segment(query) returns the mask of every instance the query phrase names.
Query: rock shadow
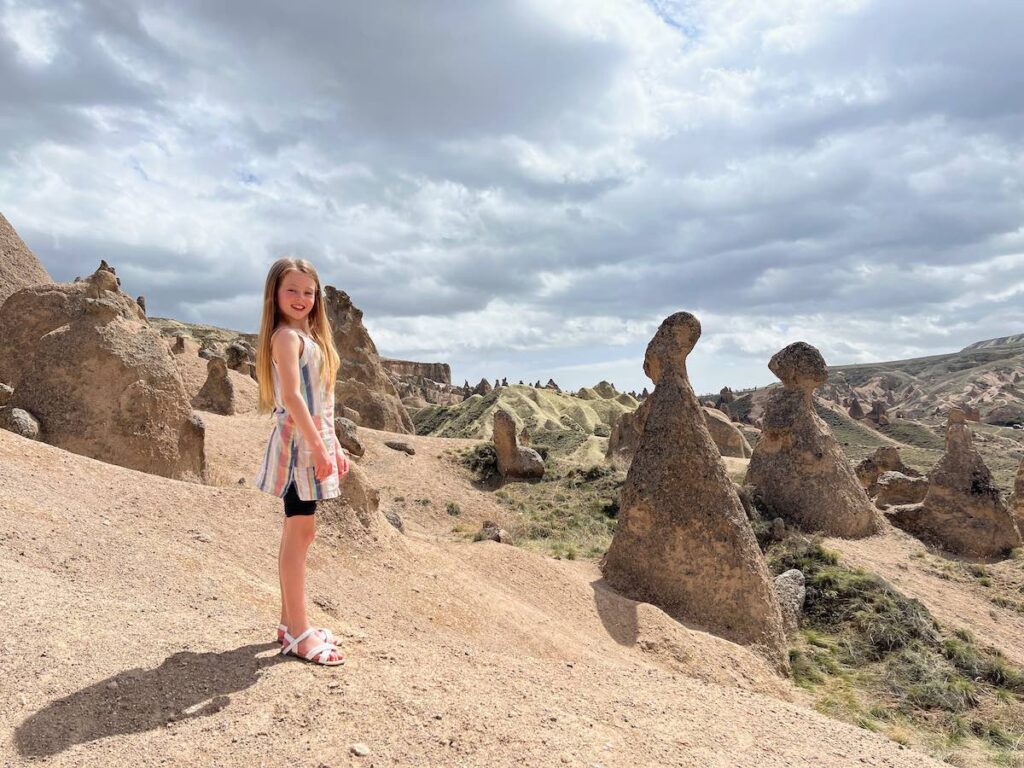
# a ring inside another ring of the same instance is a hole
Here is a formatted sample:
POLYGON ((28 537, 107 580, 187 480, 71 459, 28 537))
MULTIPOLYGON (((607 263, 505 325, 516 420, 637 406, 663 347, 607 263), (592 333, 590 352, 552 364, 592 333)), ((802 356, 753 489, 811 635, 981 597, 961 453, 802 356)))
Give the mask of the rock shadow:
POLYGON ((613 639, 621 645, 632 647, 637 643, 638 635, 637 602, 618 593, 604 578, 593 580, 590 584, 594 592, 595 607, 606 630, 613 639))
POLYGON ((15 729, 14 743, 22 757, 46 757, 55 755, 75 745, 114 735, 143 732, 159 728, 173 721, 181 721, 214 714, 228 705, 231 694, 251 686, 258 680, 262 670, 284 660, 279 654, 261 657, 256 653, 278 648, 274 642, 248 645, 222 652, 197 653, 184 651, 170 655, 158 668, 126 670, 53 702, 29 717, 15 729))

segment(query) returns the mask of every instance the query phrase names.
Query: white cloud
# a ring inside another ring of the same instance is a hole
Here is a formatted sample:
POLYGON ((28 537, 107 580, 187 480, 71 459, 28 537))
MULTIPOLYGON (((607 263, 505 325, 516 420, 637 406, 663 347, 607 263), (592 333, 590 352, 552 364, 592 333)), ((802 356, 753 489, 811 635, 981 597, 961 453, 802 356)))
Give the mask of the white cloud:
POLYGON ((769 354, 798 337, 817 344, 833 363, 937 352, 1020 330, 1019 298, 1024 281, 1024 119, 1016 73, 1024 64, 1015 32, 1024 21, 1020 3, 1001 0, 979 15, 966 4, 923 5, 911 0, 572 0, 442 4, 428 17, 403 5, 300 1, 285 21, 270 0, 213 3, 29 4, 6 1, 0 7, 10 45, 0 50, 0 206, 57 276, 81 275, 95 257, 111 255, 132 294, 145 293, 151 312, 252 329, 265 268, 284 252, 312 258, 324 278, 354 296, 382 352, 451 360, 456 378, 543 378, 556 369, 573 388, 616 372, 619 387, 641 389, 643 349, 661 318, 681 308, 697 312, 706 330, 690 371, 708 390, 766 381, 769 354))

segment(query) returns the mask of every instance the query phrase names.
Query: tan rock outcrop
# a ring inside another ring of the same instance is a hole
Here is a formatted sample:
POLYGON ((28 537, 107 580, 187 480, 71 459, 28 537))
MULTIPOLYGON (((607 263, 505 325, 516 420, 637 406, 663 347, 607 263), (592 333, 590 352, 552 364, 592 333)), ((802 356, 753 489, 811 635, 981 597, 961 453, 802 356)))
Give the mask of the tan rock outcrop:
POLYGON ((7 298, 18 290, 32 285, 52 283, 52 279, 37 258, 20 237, 6 218, 0 213, 0 306, 2 306, 7 298))
POLYGON ((877 492, 873 499, 877 509, 884 509, 890 506, 917 503, 923 501, 928 492, 929 482, 925 477, 912 477, 897 471, 886 471, 879 476, 876 484, 877 492))
POLYGON ((318 528, 323 525, 317 535, 329 538, 335 546, 377 550, 397 545, 400 539, 399 526, 393 524, 379 508, 380 502, 379 492, 370 484, 364 470, 356 464, 350 464, 350 468, 340 485, 340 496, 318 502, 317 515, 318 528))
MULTIPOLYGON (((606 456, 624 461, 630 461, 639 442, 649 410, 647 397, 634 412, 621 414, 611 431, 606 456)), ((749 458, 752 454, 751 446, 739 428, 724 414, 716 408, 702 405, 701 412, 713 440, 721 455, 736 458, 749 458)))
POLYGON ((25 410, 16 407, 4 406, 0 408, 0 428, 33 440, 40 440, 40 426, 38 420, 25 410))
POLYGON ((514 417, 505 410, 499 408, 494 411, 493 426, 493 440, 497 457, 498 472, 505 479, 538 479, 544 476, 544 463, 539 453, 531 448, 517 445, 517 427, 514 417))
POLYGON ((31 364, 18 367, 11 404, 29 412, 41 422, 41 439, 60 448, 107 462, 166 477, 200 481, 204 472, 204 424, 193 412, 172 355, 156 330, 150 327, 135 300, 120 291, 113 271, 103 268, 79 283, 28 287, 12 295, 0 311, 0 330, 11 328, 7 311, 25 312, 24 323, 16 335, 23 339, 29 328, 41 335, 23 342, 31 364))
POLYGON ((220 357, 213 357, 207 361, 207 379, 198 393, 192 401, 193 408, 205 410, 224 415, 232 415, 239 412, 235 387, 230 377, 226 361, 220 357))
POLYGON ((766 401, 761 436, 753 452, 745 481, 757 487, 759 497, 770 513, 795 523, 805 530, 845 537, 863 537, 880 531, 881 520, 828 427, 815 412, 812 400, 814 390, 827 381, 827 368, 819 350, 804 342, 797 342, 788 346, 772 357, 768 368, 783 381, 783 387, 774 389, 766 401))
POLYGON ((867 415, 867 419, 879 427, 886 426, 890 423, 885 402, 880 400, 875 400, 872 404, 871 410, 867 415))
POLYGON ((370 428, 411 435, 415 431, 411 420, 382 364, 376 348, 362 321, 363 312, 354 306, 346 293, 328 285, 324 288, 325 304, 337 349, 341 359, 335 387, 336 410, 349 408, 359 413, 359 425, 370 428))
POLYGON ((878 478, 885 472, 898 472, 909 477, 919 477, 920 473, 906 466, 903 462, 898 449, 894 446, 880 446, 870 455, 857 464, 854 471, 859 482, 871 498, 878 493, 877 482, 878 478))
POLYGON ((751 446, 741 431, 733 424, 728 415, 717 408, 702 408, 706 424, 715 443, 723 457, 744 458, 749 458, 752 454, 751 446))
POLYGON ((349 419, 344 417, 336 417, 334 426, 336 436, 342 448, 350 455, 357 458, 363 456, 365 449, 358 435, 357 425, 349 419))
POLYGON ((624 462, 631 461, 639 443, 650 408, 650 399, 648 396, 634 412, 621 414, 610 434, 606 457, 610 459, 614 458, 624 462))
POLYGON ((423 377, 435 382, 451 386, 451 374, 450 365, 446 363, 427 363, 384 358, 380 358, 385 369, 400 377, 423 377))
POLYGON ((700 336, 700 323, 691 313, 679 312, 665 319, 647 348, 643 370, 655 382, 648 417, 622 491, 618 527, 600 567, 610 585, 633 598, 660 606, 666 613, 682 621, 694 623, 735 642, 756 648, 781 671, 788 667, 780 608, 769 572, 740 501, 712 439, 687 376, 685 360, 700 336))
POLYGON ((923 503, 891 507, 886 513, 893 524, 925 540, 937 544, 951 553, 983 558, 1003 557, 1012 549, 1022 545, 1020 532, 989 471, 973 443, 973 435, 967 426, 964 411, 953 408, 948 415, 945 453, 929 474, 929 487, 923 503))
POLYGON ((853 397, 848 409, 848 415, 855 420, 861 420, 865 418, 865 413, 858 398, 853 397))

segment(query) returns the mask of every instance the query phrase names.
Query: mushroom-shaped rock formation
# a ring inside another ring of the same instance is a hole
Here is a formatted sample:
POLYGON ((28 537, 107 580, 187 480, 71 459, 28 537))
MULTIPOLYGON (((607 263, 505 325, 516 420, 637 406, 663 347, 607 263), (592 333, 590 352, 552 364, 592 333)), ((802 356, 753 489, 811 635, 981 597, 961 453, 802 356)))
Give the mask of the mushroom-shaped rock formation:
POLYGON ((989 471, 973 443, 973 437, 962 409, 952 409, 948 416, 945 453, 929 474, 929 487, 923 503, 891 507, 887 514, 894 524, 953 553, 982 558, 1002 557, 1022 543, 1018 528, 989 471))
POLYGON ((647 348, 643 370, 657 385, 648 399, 651 408, 622 491, 618 526, 601 568, 610 585, 637 600, 651 602, 681 621, 693 622, 732 641, 751 646, 768 658, 780 671, 788 667, 781 614, 771 577, 740 501, 706 425, 700 405, 688 380, 685 361, 700 336, 700 323, 691 313, 679 312, 665 319, 647 348))
POLYGON ((769 369, 783 381, 783 387, 773 390, 766 401, 761 437, 754 449, 745 481, 756 486, 760 498, 772 516, 779 516, 807 530, 843 537, 863 537, 880 531, 881 520, 828 427, 814 411, 813 391, 827 381, 827 367, 819 351, 806 342, 797 342, 786 347, 771 358, 769 369))
POLYGON ((505 479, 537 479, 544 476, 544 460, 537 451, 531 448, 517 445, 517 429, 514 417, 505 410, 499 408, 494 411, 493 428, 493 437, 499 474, 505 479))

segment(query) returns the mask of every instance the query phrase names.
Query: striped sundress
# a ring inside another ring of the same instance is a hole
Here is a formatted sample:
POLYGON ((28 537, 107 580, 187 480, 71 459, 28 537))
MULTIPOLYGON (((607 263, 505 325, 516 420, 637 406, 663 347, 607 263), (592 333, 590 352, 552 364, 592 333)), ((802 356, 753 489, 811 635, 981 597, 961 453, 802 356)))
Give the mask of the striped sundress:
POLYGON ((328 479, 318 481, 315 476, 315 454, 282 403, 279 378, 276 362, 272 362, 275 399, 274 417, 276 421, 269 439, 260 469, 254 480, 254 486, 273 495, 284 497, 290 484, 294 482, 299 498, 306 501, 334 498, 340 495, 339 480, 337 473, 334 425, 334 400, 332 388, 320 380, 322 353, 316 342, 307 333, 296 330, 304 339, 303 349, 299 358, 300 390, 315 424, 319 430, 329 453, 334 470, 328 479))

